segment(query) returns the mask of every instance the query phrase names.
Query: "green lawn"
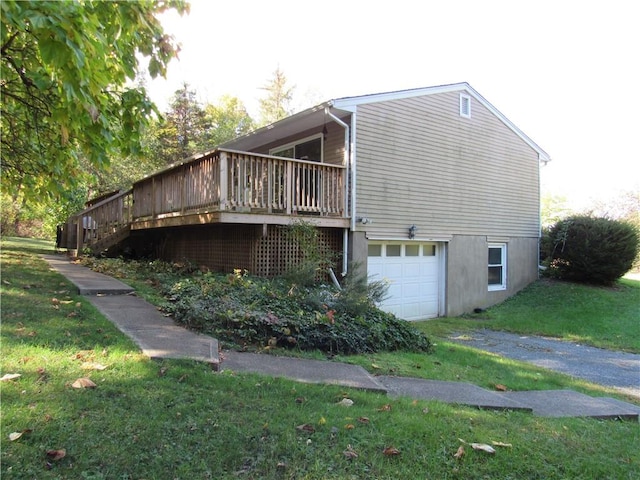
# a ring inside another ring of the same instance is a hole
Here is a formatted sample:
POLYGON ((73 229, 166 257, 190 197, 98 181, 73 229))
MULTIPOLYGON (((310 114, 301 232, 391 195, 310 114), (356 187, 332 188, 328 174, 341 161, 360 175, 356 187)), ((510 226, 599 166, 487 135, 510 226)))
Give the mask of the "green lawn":
MULTIPOLYGON (((388 398, 380 394, 328 386, 309 385, 234 372, 215 373, 202 364, 186 361, 152 361, 141 355, 137 348, 83 298, 74 294, 71 285, 37 256, 51 248, 49 243, 2 239, 2 349, 0 375, 16 373, 21 377, 1 383, 2 479, 242 479, 551 479, 631 479, 640 477, 640 430, 637 423, 580 419, 547 419, 516 412, 489 412, 439 403, 388 398), (489 455, 459 441, 510 444, 489 455), (89 377, 97 387, 78 389, 72 386, 79 377, 89 377), (64 458, 52 459, 46 451, 64 450, 64 458), (351 408, 336 404, 346 396, 355 402, 351 408), (466 453, 460 458, 453 457, 462 445, 466 453), (10 433, 23 433, 11 442, 10 433)), ((565 376, 540 378, 540 372, 491 358, 479 358, 476 351, 458 352, 441 343, 433 355, 410 357, 394 368, 392 354, 360 359, 374 370, 397 368, 397 373, 436 372, 445 368, 462 377, 491 378, 498 366, 516 375, 539 377, 531 382, 550 382, 558 388, 574 388, 565 376)), ((597 394, 603 392, 588 384, 579 387, 597 394)))

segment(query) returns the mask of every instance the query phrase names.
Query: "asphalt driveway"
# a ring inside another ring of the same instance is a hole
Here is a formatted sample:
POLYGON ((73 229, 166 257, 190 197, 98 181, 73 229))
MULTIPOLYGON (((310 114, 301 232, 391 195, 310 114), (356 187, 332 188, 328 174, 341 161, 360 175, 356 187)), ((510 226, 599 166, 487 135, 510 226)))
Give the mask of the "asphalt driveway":
POLYGON ((476 348, 498 354, 504 357, 527 362, 541 367, 560 372, 595 383, 618 389, 625 393, 640 398, 640 354, 617 352, 549 338, 523 335, 487 330, 479 330, 472 333, 454 334, 449 337, 450 340, 476 348))

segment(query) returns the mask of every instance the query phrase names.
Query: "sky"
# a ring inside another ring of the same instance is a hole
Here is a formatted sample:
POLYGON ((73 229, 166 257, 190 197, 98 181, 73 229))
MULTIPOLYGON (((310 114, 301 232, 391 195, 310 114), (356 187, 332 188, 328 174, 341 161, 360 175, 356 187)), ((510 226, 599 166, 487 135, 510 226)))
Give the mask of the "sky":
POLYGON ((627 0, 481 0, 323 0, 319 1, 259 0, 191 0, 191 13, 181 17, 173 12, 162 15, 163 28, 181 44, 179 59, 170 63, 167 78, 147 82, 152 99, 164 110, 172 94, 186 82, 197 92, 199 101, 215 103, 223 94, 239 97, 253 118, 258 118, 258 100, 266 95, 263 89, 279 67, 294 90, 294 106, 299 110, 336 98, 463 82, 468 83, 551 156, 552 161, 541 169, 542 195, 563 196, 577 210, 616 199, 622 191, 640 193, 640 64, 640 34, 634 2, 627 0))

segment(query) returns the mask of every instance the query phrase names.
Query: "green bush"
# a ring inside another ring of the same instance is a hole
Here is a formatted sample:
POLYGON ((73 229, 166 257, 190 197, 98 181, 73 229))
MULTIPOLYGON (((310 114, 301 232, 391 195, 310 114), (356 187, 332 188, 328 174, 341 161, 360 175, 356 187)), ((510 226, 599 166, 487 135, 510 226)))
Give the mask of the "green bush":
POLYGON ((605 285, 611 284, 631 269, 640 248, 640 235, 636 228, 628 222, 584 215, 569 217, 556 223, 549 230, 548 248, 550 249, 548 257, 548 274, 553 277, 572 281, 605 285))
POLYGON ((359 304, 357 311, 351 308, 343 308, 339 292, 327 284, 308 287, 293 285, 283 280, 268 280, 250 277, 240 272, 231 275, 209 274, 183 279, 170 286, 166 291, 167 304, 162 308, 173 316, 175 321, 197 331, 210 334, 231 345, 250 349, 280 347, 297 348, 303 350, 319 350, 334 354, 344 354, 399 350, 427 352, 431 351, 431 345, 428 339, 410 324, 378 309, 371 302, 359 304))
POLYGON ((303 220, 299 220, 283 227, 287 240, 296 248, 298 256, 288 264, 283 278, 290 283, 306 286, 310 286, 316 284, 320 280, 326 277, 326 272, 333 264, 336 258, 336 253, 324 242, 320 240, 319 231, 314 225, 303 220))

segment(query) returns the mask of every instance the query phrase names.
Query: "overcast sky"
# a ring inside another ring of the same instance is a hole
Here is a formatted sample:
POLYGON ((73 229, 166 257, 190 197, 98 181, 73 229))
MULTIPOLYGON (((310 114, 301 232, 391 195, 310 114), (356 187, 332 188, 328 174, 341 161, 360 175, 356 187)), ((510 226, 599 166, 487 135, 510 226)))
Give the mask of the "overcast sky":
POLYGON ((298 110, 334 98, 461 82, 466 81, 546 151, 553 161, 542 169, 543 193, 564 195, 577 206, 586 206, 594 200, 605 200, 623 191, 640 191, 640 71, 639 64, 640 31, 635 2, 628 0, 589 1, 557 0, 393 0, 323 0, 319 1, 257 0, 191 0, 191 13, 182 17, 172 14, 163 16, 164 28, 183 45, 179 60, 171 62, 167 80, 155 80, 148 85, 153 99, 164 109, 170 96, 186 82, 197 91, 201 102, 213 102, 226 93, 242 99, 254 119, 258 117, 258 99, 264 96, 263 88, 279 66, 294 89, 294 99, 298 110))

